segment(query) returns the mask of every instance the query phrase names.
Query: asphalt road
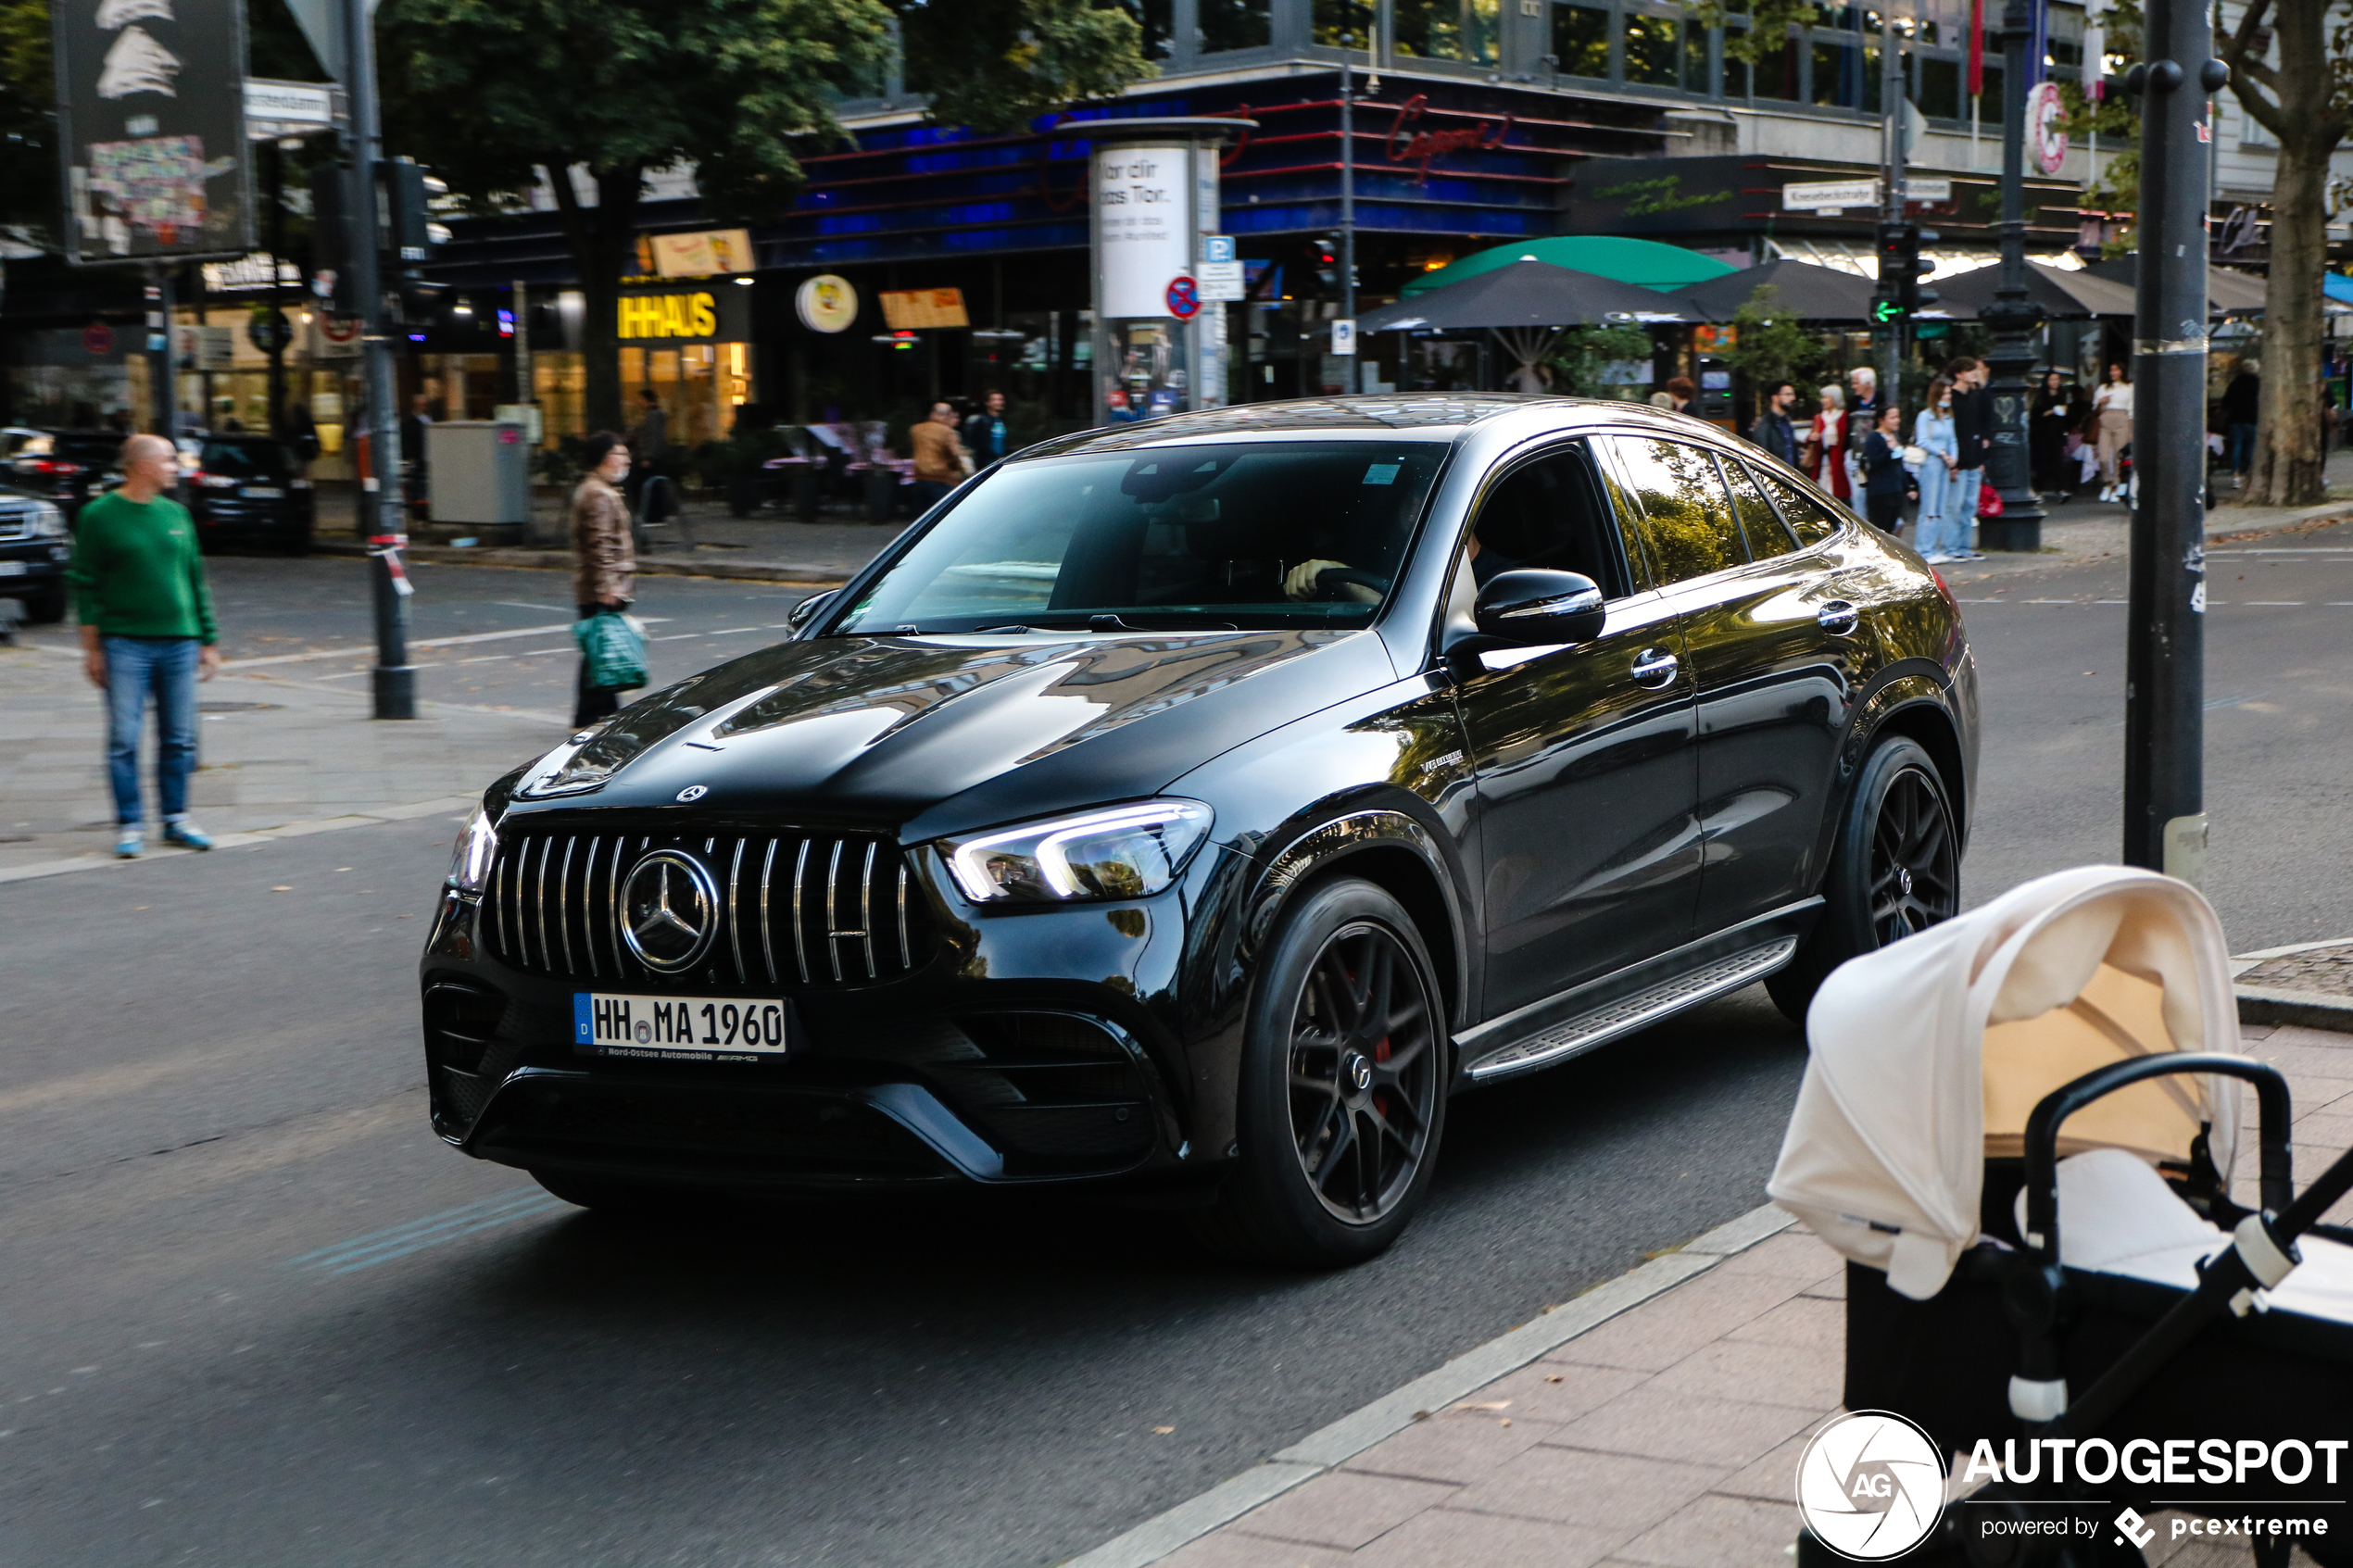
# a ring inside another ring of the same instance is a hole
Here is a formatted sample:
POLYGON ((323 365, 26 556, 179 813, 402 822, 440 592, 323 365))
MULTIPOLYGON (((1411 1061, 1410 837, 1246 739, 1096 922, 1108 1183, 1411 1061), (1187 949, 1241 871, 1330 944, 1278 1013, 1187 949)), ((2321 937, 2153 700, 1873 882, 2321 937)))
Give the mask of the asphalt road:
MULTIPOLYGON (((428 819, 53 880, 17 899, 0 972, 0 1559, 12 1566, 181 1564, 1046 1564, 1076 1553, 1457 1353, 1757 1202, 1802 1065, 1802 1044, 1752 990, 1552 1073, 1460 1102, 1429 1208, 1390 1255, 1345 1274, 1299 1278, 1206 1259, 1164 1219, 1062 1200, 745 1210, 654 1229, 588 1219, 439 1147, 424 1128, 411 964, 453 824, 428 819)), ((2215 555, 2208 804, 2217 822, 2211 883, 2237 948, 2353 932, 2339 800, 2347 758, 2353 540, 2334 533, 2271 544, 2339 555, 2215 555)), ((1967 608, 1984 669, 1987 733, 1979 824, 1965 874, 1976 898, 2039 872, 2115 855, 2124 609, 2120 566, 2037 573, 1967 608)), ((420 596, 420 636, 527 625, 560 578, 452 567, 420 596)), ((223 561, 218 579, 304 647, 337 647, 346 613, 270 574, 282 563, 223 561)), ((746 584, 649 583, 644 609, 706 633, 724 628, 746 584)), ((527 665, 483 695, 543 705, 527 665)), ((297 562, 341 593, 348 563, 297 562)))

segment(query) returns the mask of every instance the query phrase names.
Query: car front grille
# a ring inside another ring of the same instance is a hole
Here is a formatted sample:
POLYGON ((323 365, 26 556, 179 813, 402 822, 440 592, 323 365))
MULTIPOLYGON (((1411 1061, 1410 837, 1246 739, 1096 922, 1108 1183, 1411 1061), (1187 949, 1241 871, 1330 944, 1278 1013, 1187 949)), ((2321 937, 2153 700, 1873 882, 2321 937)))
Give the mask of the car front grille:
POLYGON ((874 835, 789 831, 706 835, 648 835, 640 834, 522 833, 501 842, 486 892, 481 921, 491 952, 503 963, 527 973, 661 985, 724 983, 824 989, 891 980, 910 972, 927 956, 925 928, 907 867, 896 845, 874 835), (647 967, 629 950, 619 920, 623 881, 639 858, 657 848, 682 852, 700 861, 719 891, 719 930, 691 973, 664 975, 647 967))
POLYGON ((30 508, 0 508, 0 541, 19 540, 31 536, 33 514, 30 508))

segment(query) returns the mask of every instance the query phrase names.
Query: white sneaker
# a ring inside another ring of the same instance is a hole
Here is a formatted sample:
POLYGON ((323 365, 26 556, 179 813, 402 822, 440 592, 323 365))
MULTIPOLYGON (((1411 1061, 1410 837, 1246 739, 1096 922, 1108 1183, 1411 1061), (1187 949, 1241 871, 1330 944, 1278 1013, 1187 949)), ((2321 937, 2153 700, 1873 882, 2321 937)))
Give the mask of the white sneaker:
POLYGON ((1926 554, 1922 558, 1929 565, 1949 563, 1956 558, 1941 552, 1926 554))

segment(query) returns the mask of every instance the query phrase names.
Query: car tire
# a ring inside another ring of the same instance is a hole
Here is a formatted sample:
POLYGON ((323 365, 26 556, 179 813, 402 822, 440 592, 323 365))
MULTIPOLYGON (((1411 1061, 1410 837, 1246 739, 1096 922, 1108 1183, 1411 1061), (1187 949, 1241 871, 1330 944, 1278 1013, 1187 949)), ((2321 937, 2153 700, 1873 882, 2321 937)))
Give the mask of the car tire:
POLYGON ((1237 1107, 1237 1161, 1211 1208, 1192 1217, 1196 1235, 1226 1254, 1297 1268, 1338 1268, 1377 1256, 1400 1236, 1428 1190, 1441 1136, 1452 1060, 1442 1005, 1428 952, 1408 913, 1389 893, 1366 881, 1340 877, 1311 888, 1280 918, 1248 1003, 1237 1107))
POLYGON ((1831 972, 1847 960, 1945 920, 1958 911, 1958 825, 1943 777, 1924 747, 1906 736, 1892 736, 1879 742, 1861 770, 1841 822, 1821 890, 1825 904, 1819 921, 1787 966, 1766 981, 1770 997, 1787 1018, 1802 1025, 1815 993, 1831 972))
POLYGON ((69 604, 68 592, 61 587, 38 592, 24 600, 24 619, 31 624, 57 624, 65 619, 69 604))

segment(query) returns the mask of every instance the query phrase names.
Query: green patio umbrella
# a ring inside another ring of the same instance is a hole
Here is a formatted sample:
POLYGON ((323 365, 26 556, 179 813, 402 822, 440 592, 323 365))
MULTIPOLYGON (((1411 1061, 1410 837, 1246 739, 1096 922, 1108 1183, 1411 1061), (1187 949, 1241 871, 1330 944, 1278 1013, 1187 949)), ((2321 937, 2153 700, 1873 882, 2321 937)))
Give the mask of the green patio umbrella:
POLYGON ((1681 247, 1641 239, 1604 235, 1568 235, 1514 242, 1479 252, 1413 280, 1400 293, 1406 298, 1461 282, 1513 261, 1529 258, 1662 292, 1705 281, 1736 270, 1727 263, 1681 247))

